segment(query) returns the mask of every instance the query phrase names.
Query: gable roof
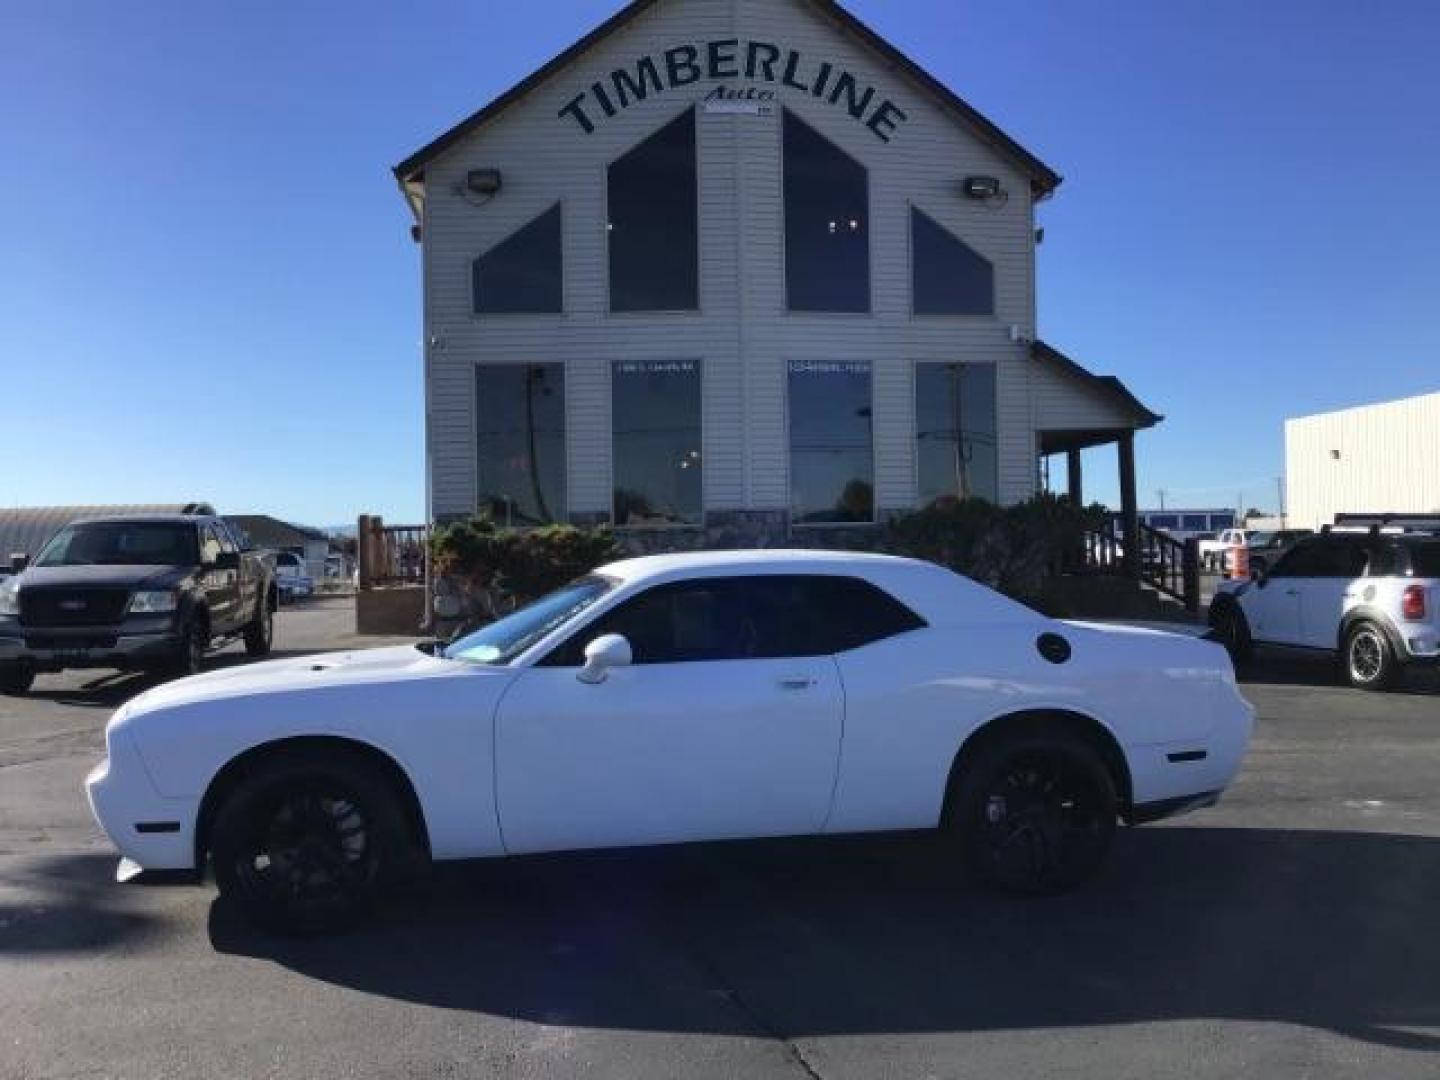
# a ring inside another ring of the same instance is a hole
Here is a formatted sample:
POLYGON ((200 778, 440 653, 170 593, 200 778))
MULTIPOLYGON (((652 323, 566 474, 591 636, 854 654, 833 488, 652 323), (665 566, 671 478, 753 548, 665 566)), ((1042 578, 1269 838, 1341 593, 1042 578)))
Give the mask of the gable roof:
MULTIPOLYGON (((1049 196, 1062 181, 1060 175, 837 2, 833 0, 806 0, 938 98, 939 102, 1000 153, 1009 158, 1030 178, 1032 191, 1038 200, 1049 196)), ((395 175, 401 186, 422 180, 425 166, 440 154, 462 140, 605 39, 663 0, 632 0, 624 8, 525 79, 394 167, 395 175)))
POLYGON ((308 527, 295 525, 266 515, 225 515, 225 521, 244 532, 255 546, 265 548, 303 547, 309 543, 328 542, 328 536, 320 530, 308 527))
POLYGON ((1032 356, 1036 361, 1050 365, 1092 388, 1133 419, 1135 428, 1140 429, 1152 427, 1163 421, 1164 417, 1150 410, 1115 376, 1103 376, 1095 374, 1052 346, 1042 341, 1036 341, 1031 348, 1032 356))

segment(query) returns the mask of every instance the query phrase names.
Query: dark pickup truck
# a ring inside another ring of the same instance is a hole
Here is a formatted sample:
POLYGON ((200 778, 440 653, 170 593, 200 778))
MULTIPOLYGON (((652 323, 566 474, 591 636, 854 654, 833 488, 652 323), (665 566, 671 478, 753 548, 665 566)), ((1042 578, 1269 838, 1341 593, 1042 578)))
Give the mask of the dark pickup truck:
POLYGON ((30 688, 37 673, 97 667, 188 675, 198 671, 207 650, 232 639, 242 638, 249 656, 263 656, 270 651, 277 594, 273 568, 262 554, 243 550, 223 519, 211 516, 138 515, 81 520, 60 530, 29 565, 16 565, 13 575, 0 582, 0 694, 22 694, 30 688))

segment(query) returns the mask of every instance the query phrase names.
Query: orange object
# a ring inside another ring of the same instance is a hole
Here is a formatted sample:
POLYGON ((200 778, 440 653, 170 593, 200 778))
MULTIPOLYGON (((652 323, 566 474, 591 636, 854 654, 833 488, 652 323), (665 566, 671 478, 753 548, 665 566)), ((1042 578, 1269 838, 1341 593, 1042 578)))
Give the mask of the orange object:
POLYGON ((1230 580, 1248 580, 1250 574, 1248 546, 1244 544, 1236 544, 1231 547, 1230 580))

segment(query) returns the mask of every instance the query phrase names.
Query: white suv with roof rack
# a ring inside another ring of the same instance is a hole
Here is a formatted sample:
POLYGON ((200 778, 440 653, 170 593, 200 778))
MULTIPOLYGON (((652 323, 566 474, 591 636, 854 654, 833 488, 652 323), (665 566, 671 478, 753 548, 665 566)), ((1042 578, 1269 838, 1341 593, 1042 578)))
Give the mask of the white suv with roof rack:
POLYGON ((1237 661, 1246 659, 1257 645, 1331 653, 1339 658, 1347 682, 1363 689, 1382 689, 1393 685, 1407 665, 1440 663, 1440 534, 1391 532, 1377 529, 1358 531, 1333 530, 1299 541, 1270 567, 1246 582, 1223 582, 1210 608, 1211 631, 1237 661))

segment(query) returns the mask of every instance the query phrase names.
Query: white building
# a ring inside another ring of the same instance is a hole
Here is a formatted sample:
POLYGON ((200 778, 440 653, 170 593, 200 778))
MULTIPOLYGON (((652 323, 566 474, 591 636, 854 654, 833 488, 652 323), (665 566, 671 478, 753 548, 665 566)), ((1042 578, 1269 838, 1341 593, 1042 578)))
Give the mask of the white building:
POLYGON ((863 525, 951 494, 975 495, 1010 504, 1037 492, 1040 455, 1068 454, 1078 496, 1080 448, 1115 443, 1128 507, 1134 513, 1133 432, 1160 420, 1113 378, 1098 377, 1036 339, 1036 204, 1053 194, 1060 176, 831 0, 637 0, 529 78, 395 168, 423 246, 430 512, 437 521, 487 510, 504 523, 609 522, 666 546, 783 538, 812 525, 863 525))
POLYGON ((1293 527, 1314 528, 1333 522, 1336 514, 1440 514, 1440 397, 1438 393, 1287 420, 1285 427, 1288 519, 1293 527))

